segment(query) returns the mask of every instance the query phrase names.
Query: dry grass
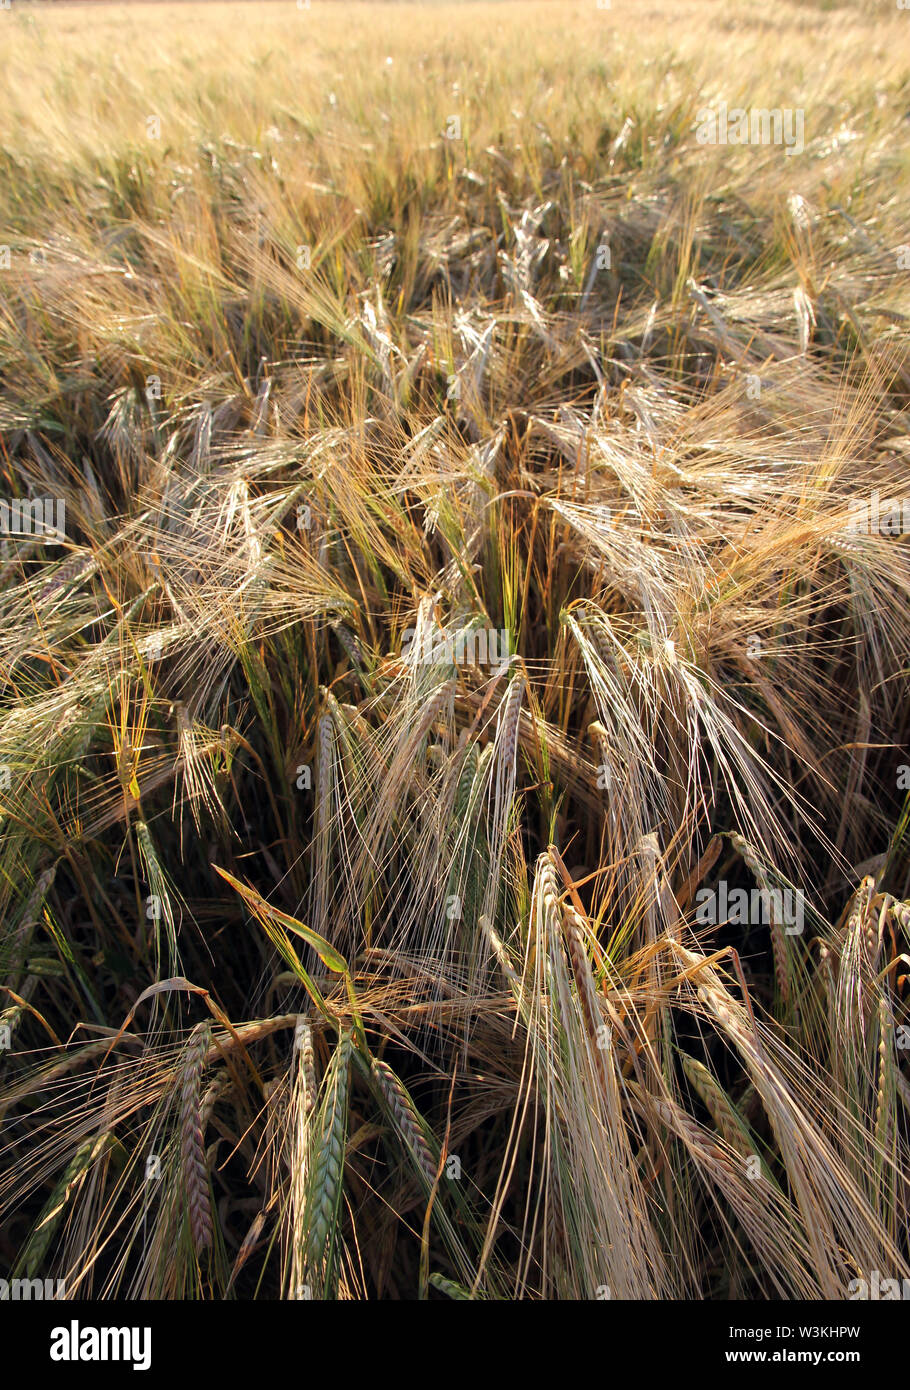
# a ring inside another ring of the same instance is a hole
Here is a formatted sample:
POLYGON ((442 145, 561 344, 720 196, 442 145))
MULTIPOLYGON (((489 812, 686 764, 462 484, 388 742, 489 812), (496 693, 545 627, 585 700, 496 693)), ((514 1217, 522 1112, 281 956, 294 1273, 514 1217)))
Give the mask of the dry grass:
POLYGON ((321 5, 286 4, 17 7, 0 13, 0 94, 6 116, 0 194, 0 439, 4 497, 63 500, 65 539, 0 537, 0 913, 2 917, 0 1263, 18 1275, 64 1278, 71 1297, 504 1298, 844 1298, 854 1277, 909 1277, 907 695, 910 612, 907 535, 849 529, 856 504, 910 492, 906 118, 910 14, 882 5, 623 4, 321 5), (805 149, 699 144, 699 110, 718 104, 804 111, 805 149), (506 660, 484 660, 489 633, 507 634, 506 660), (732 914, 740 890, 771 911, 732 914))

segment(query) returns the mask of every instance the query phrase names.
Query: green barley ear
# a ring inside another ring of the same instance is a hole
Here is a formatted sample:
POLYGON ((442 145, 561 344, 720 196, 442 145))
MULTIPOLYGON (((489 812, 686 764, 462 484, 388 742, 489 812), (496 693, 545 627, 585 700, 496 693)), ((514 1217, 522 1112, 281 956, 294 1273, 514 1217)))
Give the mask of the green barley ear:
POLYGON ((12 928, 9 942, 4 942, 0 955, 0 963, 9 974, 5 977, 9 986, 16 990, 21 968, 27 956, 30 945, 40 919, 44 902, 54 883, 58 867, 56 862, 38 876, 19 919, 12 928))
POLYGON ((395 1126, 409 1153, 412 1161, 418 1168, 427 1187, 432 1188, 435 1182, 437 1165, 418 1118, 415 1106, 406 1088, 390 1067, 380 1059, 372 1058, 370 1062, 371 1073, 378 1089, 393 1118, 395 1126))
POLYGON ((476 744, 472 743, 466 751, 458 781, 455 797, 454 810, 456 822, 460 822, 466 814, 469 806, 473 783, 477 772, 479 757, 479 751, 476 744))
POLYGON ((154 957, 159 970, 163 961, 159 923, 163 921, 167 946, 166 964, 170 973, 176 973, 179 967, 175 905, 180 909, 182 900, 163 866, 148 826, 143 818, 137 815, 134 824, 145 879, 150 891, 145 901, 146 911, 146 926, 154 947, 154 957))
POLYGON ((714 1076, 701 1062, 687 1054, 682 1054, 681 1059, 683 1070, 689 1082, 707 1109, 718 1131, 730 1147, 742 1157, 747 1158, 755 1152, 755 1141, 727 1093, 714 1076))
POLYGON ((14 1274, 21 1268, 29 1278, 34 1277, 42 1267, 46 1255, 77 1187, 86 1173, 116 1142, 113 1135, 109 1133, 87 1139, 77 1149, 45 1206, 33 1229, 18 1261, 14 1274))
POLYGON ((472 1301, 476 1296, 459 1284, 436 1272, 429 1274, 429 1284, 445 1294, 451 1299, 458 1301, 472 1301))
POLYGON ((351 1034, 342 1032, 324 1081, 322 1102, 311 1124, 312 1145, 308 1159, 310 1170, 305 1205, 306 1280, 316 1296, 325 1299, 333 1297, 337 1286, 340 1233, 338 1227, 341 1209, 349 1103, 349 1078, 352 1049, 351 1034))

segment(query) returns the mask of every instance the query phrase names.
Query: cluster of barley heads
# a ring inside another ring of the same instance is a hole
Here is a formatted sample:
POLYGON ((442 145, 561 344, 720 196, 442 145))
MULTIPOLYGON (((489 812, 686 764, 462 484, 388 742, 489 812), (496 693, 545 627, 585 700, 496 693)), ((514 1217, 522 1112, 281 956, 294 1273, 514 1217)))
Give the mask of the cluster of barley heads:
POLYGON ((158 97, 160 139, 103 125, 4 154, 2 208, 11 254, 0 284, 0 478, 9 499, 58 498, 66 534, 0 537, 0 1262, 16 1275, 64 1279, 69 1297, 360 1299, 840 1298, 872 1269, 908 1278, 910 859, 908 851, 910 548, 901 526, 856 526, 857 502, 908 492, 910 284, 892 236, 899 72, 864 126, 861 78, 807 110, 805 149, 707 150, 695 140, 693 69, 610 90, 582 111, 581 51, 555 59, 553 118, 520 112, 522 140, 508 141, 508 102, 529 101, 524 72, 447 130, 453 74, 471 91, 470 38, 424 35, 424 87, 369 53, 313 118, 290 87, 237 68, 229 136, 210 95, 158 97), (433 111, 425 87, 440 72, 449 84, 433 111))

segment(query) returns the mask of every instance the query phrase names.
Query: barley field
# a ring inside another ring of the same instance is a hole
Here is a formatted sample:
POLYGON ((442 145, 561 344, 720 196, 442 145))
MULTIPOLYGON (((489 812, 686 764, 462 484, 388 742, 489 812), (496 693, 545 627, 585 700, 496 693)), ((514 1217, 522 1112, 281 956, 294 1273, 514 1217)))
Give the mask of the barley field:
POLYGON ((9 1278, 58 1281, 67 1298, 203 1300, 843 1300, 910 1276, 910 16, 898 4, 726 0, 455 3, 14 4, 0 10, 0 1263, 9 1278))

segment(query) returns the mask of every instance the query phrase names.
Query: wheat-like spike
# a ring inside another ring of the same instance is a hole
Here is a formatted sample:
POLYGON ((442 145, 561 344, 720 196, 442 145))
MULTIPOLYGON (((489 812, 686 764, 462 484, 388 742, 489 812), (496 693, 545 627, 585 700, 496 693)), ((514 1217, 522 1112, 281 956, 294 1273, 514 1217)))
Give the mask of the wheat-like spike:
POLYGON ((316 1102, 315 1070, 312 1053, 312 1030, 303 1016, 299 1016, 295 1028, 294 1055, 288 1137, 290 1174, 289 1234, 291 1257, 291 1297, 298 1297, 306 1282, 307 1226, 307 1197, 313 1128, 309 1119, 316 1102))
POLYGON ((867 991, 867 943, 866 922, 874 890, 874 878, 866 875, 861 881, 849 904, 843 930, 838 993, 838 1008, 843 1017, 845 1037, 850 1040, 850 1059, 851 1073, 861 1066, 860 1058, 865 1046, 864 1036, 869 1022, 869 999, 867 991))
POLYGON ((865 940, 865 924, 875 887, 875 879, 870 875, 866 875, 862 879, 856 890, 851 901, 845 927, 845 940, 849 942, 853 937, 862 935, 865 940))
POLYGON ((114 1135, 110 1132, 99 1135, 93 1135, 78 1146, 33 1228, 19 1262, 28 1276, 32 1277, 40 1267, 62 1218, 76 1183, 114 1142, 114 1135))
POLYGON ((333 774, 334 768, 333 750, 334 744, 333 721, 331 715, 327 714, 319 718, 318 729, 318 807, 326 806, 333 786, 334 778, 333 774))
POLYGON ((889 913, 889 899, 887 895, 877 898, 873 896, 874 888, 873 882, 864 918, 865 947, 868 960, 873 971, 875 970, 885 927, 889 913))
POLYGON ((405 1140, 428 1185, 432 1187, 436 1179, 436 1166, 429 1146, 420 1126, 415 1108, 408 1093, 392 1069, 381 1059, 371 1058, 371 1070, 384 1098, 392 1113, 400 1133, 405 1140))
POLYGON ((464 820, 470 804, 471 792, 479 761, 479 751, 476 744, 471 744, 465 754, 457 786, 454 803, 454 812, 456 824, 460 824, 464 820))
POLYGON ((211 1036, 211 1023, 207 1021, 194 1027, 185 1051, 181 1068, 180 1121, 180 1145, 181 1163, 189 1217, 190 1230, 197 1255, 211 1245, 213 1235, 208 1173, 206 1168, 201 1099, 201 1080, 211 1036))
POLYGON ((607 782, 604 790, 609 793, 606 799, 614 843, 613 852, 618 858, 620 851, 619 839, 621 828, 621 821, 616 791, 620 784, 615 756, 608 731, 599 720, 594 720, 588 726, 588 733, 598 750, 600 757, 600 766, 607 770, 607 782))
POLYGON ((686 1054, 682 1054, 682 1064, 686 1077, 708 1110, 717 1129, 730 1147, 742 1157, 747 1158, 754 1152, 754 1144, 725 1091, 711 1072, 700 1061, 686 1054))
POLYGON ((890 1145, 893 1101, 895 1089, 894 1075, 896 1068, 893 1054, 894 1040, 893 1020, 887 998, 883 995, 879 1001, 878 1083, 876 1096, 875 1135, 876 1146, 879 1153, 887 1152, 890 1145))
POLYGON ((202 1096, 200 1107, 200 1121, 203 1131, 207 1126, 216 1103, 230 1087, 231 1081, 229 1077, 223 1074, 216 1077, 208 1086, 202 1096))
POLYGON ((493 809, 489 820, 488 839, 490 858, 490 869, 481 909, 482 913, 492 922, 496 915, 496 907, 501 889, 501 865, 516 785, 518 738, 525 682, 522 676, 515 676, 499 708, 495 741, 495 770, 493 774, 493 809))
MULTIPOLYGON (((0 1011, 0 1028, 5 1030, 6 1043, 9 1044, 21 1021, 24 1010, 22 1004, 15 1004, 6 1009, 0 1011)), ((26 980, 23 990, 30 983, 26 980)))
POLYGON ((728 837, 731 844, 740 856, 755 878, 760 881, 764 879, 765 873, 764 867, 760 862, 752 848, 742 835, 736 832, 729 832, 728 837))
POLYGON ((551 935, 561 932, 564 939, 581 1012, 600 1086, 605 1096, 611 1083, 606 1050, 599 1042, 604 1022, 585 944, 583 920, 570 904, 560 904, 558 884, 552 859, 548 853, 538 860, 538 886, 551 935))
POLYGON ((430 730, 438 719, 442 718, 451 708, 457 686, 457 680, 453 677, 443 683, 437 692, 426 704, 417 723, 416 730, 416 737, 419 742, 430 730))
POLYGON ((429 1283, 440 1291, 444 1293, 451 1299, 459 1301, 473 1301, 475 1296, 461 1285, 436 1272, 429 1275, 429 1283))
POLYGON ((38 876, 24 909, 20 920, 12 936, 10 972, 7 982, 15 989, 18 979, 18 973, 27 954, 32 935, 38 922, 42 905, 56 877, 57 867, 56 863, 38 876))
MULTIPOLYGON (((535 881, 535 900, 539 902, 547 942, 559 937, 562 923, 559 902, 559 889, 553 862, 550 854, 543 854, 537 859, 535 881)), ((528 944, 528 953, 524 968, 530 980, 535 981, 533 988, 537 988, 539 983, 537 976, 540 963, 537 956, 538 940, 533 938, 528 944)))
POLYGON ((295 1033, 298 1052, 305 1113, 309 1114, 315 1106, 317 1091, 313 1037, 312 1029, 304 1016, 300 1016, 295 1033))
POLYGON ((501 719, 502 753, 502 762, 505 767, 511 767, 515 758, 517 747, 519 723, 525 687, 525 682, 522 676, 516 676, 511 683, 503 706, 501 719))
POLYGON ((331 626, 355 668, 366 669, 367 663, 360 643, 355 635, 340 621, 332 621, 331 626))
POLYGON ((629 1082, 628 1089, 634 1101, 653 1110, 660 1122, 697 1152, 710 1156, 715 1161, 726 1164, 730 1162, 729 1156, 717 1147, 709 1131, 704 1128, 686 1111, 668 1097, 648 1094, 642 1091, 637 1082, 629 1082))
POLYGON ((82 552, 54 568, 42 586, 39 597, 42 602, 61 589, 80 580, 90 577, 99 570, 100 564, 94 555, 82 552))
POLYGON ((218 805, 211 760, 210 751, 183 701, 176 701, 174 706, 178 735, 179 758, 183 769, 185 793, 197 832, 201 833, 204 812, 213 813, 218 805))
MULTIPOLYGON (((161 916, 165 926, 171 962, 177 962, 177 926, 174 913, 172 889, 167 874, 162 866, 150 832, 144 819, 138 814, 135 820, 136 835, 151 894, 161 900, 161 916)), ((151 921, 149 930, 154 933, 156 960, 160 953, 160 944, 157 927, 151 921)))
POLYGON ((597 992, 591 974, 590 965, 584 941, 582 922, 578 914, 571 905, 565 904, 562 911, 562 924, 570 962, 580 1003, 588 1032, 593 1042, 603 1021, 598 1003, 597 992))
POLYGON ((25 907, 21 920, 16 929, 16 940, 18 941, 37 924, 39 912, 43 902, 54 882, 57 871, 57 864, 55 863, 39 875, 25 907))
POLYGON ((326 1290, 331 1280, 336 1227, 342 1188, 348 1115, 348 1091, 351 1050, 350 1034, 344 1032, 339 1039, 327 1080, 309 1186, 307 1204, 308 1231, 306 1240, 308 1273, 319 1280, 326 1290))
POLYGON ((791 993, 790 987, 786 941, 783 927, 773 907, 773 897, 769 897, 769 928, 775 977, 781 1001, 785 1004, 789 1003, 791 993))
POLYGON ((505 977, 512 987, 517 998, 521 992, 521 980, 513 968, 505 946, 485 916, 481 915, 478 920, 478 925, 488 939, 505 977))
POLYGON ((594 1063, 600 1085, 605 1096, 612 1081, 607 1051, 601 1044, 601 1034, 604 1024, 585 946, 581 920, 573 907, 566 905, 563 910, 562 921, 569 959, 594 1063))
POLYGON ((895 900, 890 903, 889 910, 889 914, 906 932, 910 932, 910 902, 898 900, 895 900))

